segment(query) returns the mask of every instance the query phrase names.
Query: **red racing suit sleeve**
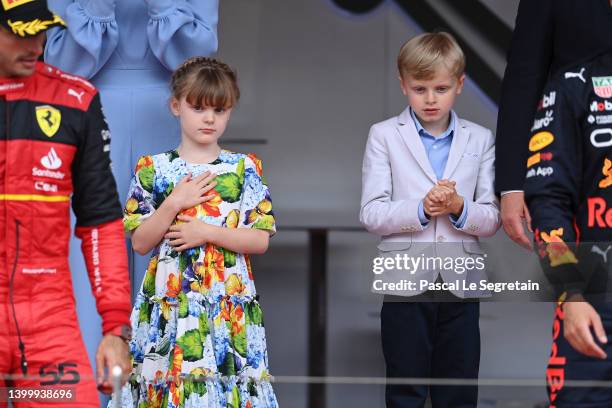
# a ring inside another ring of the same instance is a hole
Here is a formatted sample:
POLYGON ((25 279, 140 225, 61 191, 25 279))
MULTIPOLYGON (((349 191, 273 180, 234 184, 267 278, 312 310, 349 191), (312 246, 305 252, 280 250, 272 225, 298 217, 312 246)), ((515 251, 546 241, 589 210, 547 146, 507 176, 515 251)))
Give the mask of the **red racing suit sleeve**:
POLYGON ((126 248, 122 220, 116 220, 95 226, 85 227, 77 227, 76 234, 82 241, 81 247, 84 255, 89 277, 96 300, 97 309, 102 318, 102 330, 104 334, 118 326, 130 324, 129 317, 131 308, 130 299, 130 289, 126 248))
POLYGON ((127 253, 122 223, 122 212, 114 179, 110 166, 110 133, 102 111, 99 94, 95 94, 85 114, 76 155, 72 167, 74 192, 72 206, 77 219, 76 234, 82 241, 82 251, 84 255, 97 309, 103 320, 103 334, 122 324, 129 324, 129 317, 131 308, 127 253))

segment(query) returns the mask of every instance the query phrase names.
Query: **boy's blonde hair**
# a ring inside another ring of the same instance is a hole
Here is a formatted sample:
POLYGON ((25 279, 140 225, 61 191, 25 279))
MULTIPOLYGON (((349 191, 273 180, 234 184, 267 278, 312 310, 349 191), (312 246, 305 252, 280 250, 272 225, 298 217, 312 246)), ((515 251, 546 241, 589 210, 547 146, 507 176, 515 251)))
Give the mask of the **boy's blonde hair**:
POLYGON ((410 75, 416 79, 421 80, 431 79, 435 74, 436 70, 442 66, 448 69, 452 75, 458 78, 464 73, 465 67, 465 57, 461 48, 453 37, 453 36, 445 32, 437 32, 435 33, 425 33, 417 36, 411 39, 402 45, 397 60, 397 65, 399 73, 403 79, 406 75, 410 75))

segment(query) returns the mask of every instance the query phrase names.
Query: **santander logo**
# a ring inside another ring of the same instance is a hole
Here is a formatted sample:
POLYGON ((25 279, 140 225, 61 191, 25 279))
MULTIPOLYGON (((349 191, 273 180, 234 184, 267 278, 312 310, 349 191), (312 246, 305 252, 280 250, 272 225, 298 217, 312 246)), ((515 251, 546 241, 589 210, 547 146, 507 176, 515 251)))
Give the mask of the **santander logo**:
POLYGON ((54 149, 52 147, 47 155, 42 157, 40 161, 42 165, 46 168, 50 170, 55 170, 61 167, 62 163, 61 159, 59 157, 54 149))
POLYGON ((59 169, 62 165, 62 161, 61 159, 53 147, 52 147, 48 153, 40 159, 40 162, 45 169, 40 169, 35 166, 32 170, 32 175, 39 177, 46 177, 61 180, 65 179, 65 173, 58 171, 53 171, 59 169))

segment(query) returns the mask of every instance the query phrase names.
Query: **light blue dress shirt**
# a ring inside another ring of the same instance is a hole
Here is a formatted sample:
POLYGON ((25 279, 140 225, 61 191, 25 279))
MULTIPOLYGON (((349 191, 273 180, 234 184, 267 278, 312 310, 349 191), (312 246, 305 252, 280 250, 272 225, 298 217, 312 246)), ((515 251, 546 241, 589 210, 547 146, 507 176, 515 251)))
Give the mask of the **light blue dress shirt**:
MULTIPOLYGON (((451 119, 448 127, 445 132, 438 136, 434 136, 425 130, 416 116, 412 108, 410 112, 415 124, 428 157, 430 163, 436 175, 437 179, 442 179, 450 151, 453 137, 455 133, 457 119, 455 113, 451 110, 451 119)), ((450 220, 456 228, 462 228, 467 218, 468 208, 467 200, 464 199, 463 211, 458 218, 453 215, 449 215, 450 220)), ((418 215, 421 223, 424 227, 428 225, 430 220, 427 217, 424 211, 423 200, 420 201, 418 209, 418 215)))

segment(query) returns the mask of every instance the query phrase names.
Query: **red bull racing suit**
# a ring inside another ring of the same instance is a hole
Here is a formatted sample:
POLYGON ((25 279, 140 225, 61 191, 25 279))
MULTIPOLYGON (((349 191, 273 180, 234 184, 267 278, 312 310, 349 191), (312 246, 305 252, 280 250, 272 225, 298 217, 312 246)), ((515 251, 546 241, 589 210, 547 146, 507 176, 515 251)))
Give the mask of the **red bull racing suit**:
MULTIPOLYGON (((97 308, 102 317, 104 334, 129 323, 130 293, 125 244, 121 218, 122 214, 110 165, 110 134, 102 112, 99 95, 91 83, 39 62, 33 76, 18 78, 0 78, 0 228, 0 375, 0 387, 13 387, 12 392, 29 389, 71 389, 71 395, 61 406, 97 407, 99 402, 92 370, 79 330, 68 260, 70 230, 70 203, 76 216, 76 234, 80 239, 97 308)), ((26 402, 16 398, 13 403, 16 407, 46 406, 54 400, 62 399, 59 394, 40 394, 37 402, 26 402)))
MULTIPOLYGON (((526 166, 525 197, 531 214, 537 249, 544 270, 549 280, 563 292, 565 297, 580 293, 592 304, 600 315, 608 336, 612 335, 612 305, 605 300, 610 292, 608 277, 612 255, 612 170, 612 52, 565 70, 550 81, 538 106, 529 144, 529 156, 526 166)), ((602 345, 608 356, 606 361, 585 356, 573 349, 563 336, 563 310, 558 306, 553 327, 553 344, 547 372, 551 407, 612 407, 612 388, 565 387, 566 380, 592 380, 609 381, 612 377, 612 346, 602 345)))

